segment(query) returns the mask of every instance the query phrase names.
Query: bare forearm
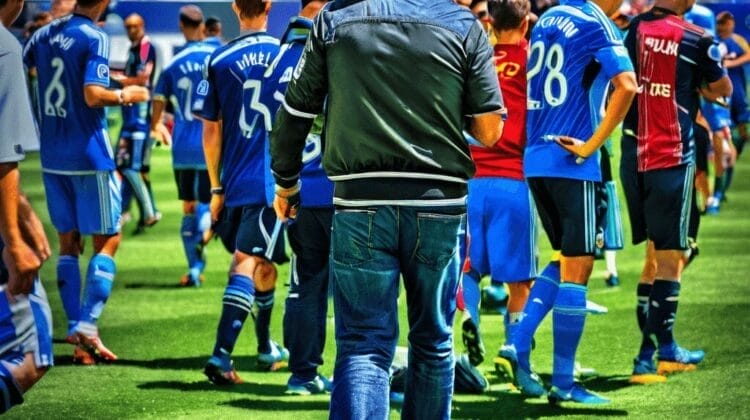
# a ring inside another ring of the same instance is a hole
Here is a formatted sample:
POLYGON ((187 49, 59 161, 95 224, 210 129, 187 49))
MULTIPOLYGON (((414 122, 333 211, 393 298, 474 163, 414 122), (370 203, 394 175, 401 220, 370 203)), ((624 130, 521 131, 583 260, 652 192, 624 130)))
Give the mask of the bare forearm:
POLYGON ((630 72, 624 72, 619 74, 612 79, 612 84, 614 88, 604 115, 599 125, 588 142, 587 147, 592 153, 600 148, 611 134, 624 119, 636 93, 637 87, 634 73, 630 72))
POLYGON ((159 123, 161 123, 166 103, 163 98, 154 98, 152 105, 152 114, 151 129, 155 130, 159 123))
POLYGON ((203 145, 208 174, 212 188, 221 187, 220 172, 220 166, 222 154, 221 122, 203 120, 203 145))
POLYGON ((14 162, 10 163, 0 163, 0 236, 5 244, 10 247, 22 241, 21 233, 18 224, 18 203, 19 173, 17 163, 14 162))

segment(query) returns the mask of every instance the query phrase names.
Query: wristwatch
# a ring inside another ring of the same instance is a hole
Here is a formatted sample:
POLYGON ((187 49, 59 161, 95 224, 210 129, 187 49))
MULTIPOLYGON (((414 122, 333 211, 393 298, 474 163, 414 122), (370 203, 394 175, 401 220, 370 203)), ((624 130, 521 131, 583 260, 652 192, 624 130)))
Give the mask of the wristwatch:
POLYGON ((210 189, 210 193, 213 195, 222 195, 224 194, 224 190, 222 186, 218 187, 214 187, 210 189))

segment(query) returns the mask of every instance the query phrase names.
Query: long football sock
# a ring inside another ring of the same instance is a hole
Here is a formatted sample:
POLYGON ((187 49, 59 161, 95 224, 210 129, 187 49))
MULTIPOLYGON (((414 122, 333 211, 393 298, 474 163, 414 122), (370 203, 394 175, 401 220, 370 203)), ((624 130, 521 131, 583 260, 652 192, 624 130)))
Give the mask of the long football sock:
POLYGON ((616 251, 612 250, 604 250, 604 254, 606 265, 606 269, 610 274, 614 276, 618 276, 616 261, 616 251))
POLYGON ((559 292, 553 310, 553 326, 554 356, 552 380, 552 385, 562 390, 569 390, 573 386, 575 357, 578 346, 584 329, 586 314, 586 286, 572 283, 562 283, 559 288, 559 292))
POLYGON ((720 201, 723 196, 724 188, 724 180, 723 176, 718 176, 714 178, 714 186, 713 195, 716 199, 720 201))
POLYGON ((191 269, 196 265, 197 255, 196 247, 198 243, 202 238, 196 234, 196 216, 192 214, 185 214, 182 219, 181 228, 181 237, 183 246, 189 269, 191 269))
MULTIPOLYGON (((196 226, 195 224, 196 230, 197 244, 202 243, 204 235, 211 227, 211 220, 210 207, 208 203, 201 203, 199 202, 196 207, 196 226)), ((197 252, 197 259, 195 267, 201 273, 205 270, 206 261, 205 252, 197 252)))
POLYGON ((0 365, 0 414, 4 413, 14 406, 22 404, 24 400, 22 391, 11 374, 1 362, 0 365))
POLYGON ((131 169, 123 169, 122 172, 130 185, 133 195, 136 199, 139 209, 141 212, 140 218, 141 222, 153 218, 155 213, 153 204, 146 185, 139 171, 131 169))
POLYGON ((68 322, 68 331, 70 335, 80 318, 81 300, 81 276, 78 257, 70 255, 60 255, 57 265, 57 283, 63 306, 68 322))
POLYGON ((217 330, 216 342, 213 351, 213 356, 221 360, 223 364, 222 368, 227 371, 231 369, 230 356, 245 321, 252 308, 255 292, 254 285, 251 278, 243 275, 234 274, 229 277, 228 285, 225 290, 223 298, 222 312, 217 330))
POLYGON ((86 276, 86 284, 84 290, 84 296, 80 316, 80 321, 77 329, 84 334, 89 336, 97 334, 96 324, 111 293, 116 269, 115 261, 111 256, 99 253, 93 256, 89 264, 86 276))
POLYGON ((731 185, 733 177, 734 167, 730 167, 725 169, 724 176, 724 180, 723 189, 725 195, 731 185))
POLYGON ((512 340, 517 352, 519 365, 527 371, 531 370, 529 361, 531 349, 531 343, 536 330, 546 315, 552 307, 558 294, 560 278, 560 264, 557 260, 549 263, 542 273, 537 277, 530 291, 529 297, 526 304, 522 318, 515 330, 515 335, 512 340))
POLYGON ((274 304, 274 295, 275 289, 270 289, 272 290, 261 292, 256 292, 256 296, 255 301, 258 309, 255 321, 255 328, 257 340, 257 352, 266 354, 272 351, 270 344, 270 324, 272 312, 274 304))
POLYGON ((477 327, 479 327, 480 317, 479 309, 481 297, 480 284, 480 278, 478 274, 475 270, 470 270, 472 271, 463 274, 463 279, 462 283, 463 287, 463 296, 467 311, 477 327))
POLYGON ((520 322, 523 317, 523 312, 506 312, 504 319, 505 333, 505 337, 506 343, 511 343, 517 331, 520 322))
POLYGON ((652 285, 647 283, 639 283, 637 287, 637 297, 636 316, 639 328, 642 334, 642 341, 638 358, 642 360, 651 360, 656 350, 656 346, 652 337, 647 329, 647 324, 649 308, 649 299, 652 289, 652 285))
POLYGON ((676 281, 658 279, 654 282, 649 301, 648 318, 647 324, 649 332, 655 335, 658 341, 659 347, 671 347, 674 342, 673 329, 677 310, 680 287, 680 283, 676 281))

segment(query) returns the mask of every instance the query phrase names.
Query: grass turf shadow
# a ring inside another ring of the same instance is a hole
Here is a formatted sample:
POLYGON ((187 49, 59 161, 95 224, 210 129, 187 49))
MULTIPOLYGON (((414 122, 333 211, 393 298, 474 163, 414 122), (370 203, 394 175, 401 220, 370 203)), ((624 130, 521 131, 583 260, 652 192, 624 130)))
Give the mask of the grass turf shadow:
POLYGON ((261 396, 274 397, 283 396, 286 389, 285 385, 279 385, 275 384, 246 382, 246 383, 228 386, 218 386, 211 383, 206 379, 203 380, 190 382, 180 381, 159 381, 145 382, 137 385, 137 388, 143 390, 174 390, 184 392, 202 392, 209 391, 250 394, 261 396))

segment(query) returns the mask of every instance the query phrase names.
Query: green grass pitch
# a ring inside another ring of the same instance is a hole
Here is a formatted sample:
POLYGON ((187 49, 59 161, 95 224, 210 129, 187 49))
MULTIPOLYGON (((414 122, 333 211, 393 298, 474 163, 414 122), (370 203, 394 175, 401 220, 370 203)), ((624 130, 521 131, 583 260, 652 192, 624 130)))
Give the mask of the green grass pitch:
MULTIPOLYGON (((26 396, 25 404, 10 411, 7 418, 186 418, 327 419, 328 396, 292 397, 283 395, 288 372, 254 373, 255 341, 252 325, 246 327, 237 344, 233 361, 247 383, 229 388, 218 388, 207 382, 201 370, 212 349, 230 257, 216 241, 208 247, 207 280, 201 289, 183 289, 174 287, 186 269, 179 234, 181 205, 176 198, 169 152, 159 147, 154 152, 152 177, 157 204, 165 218, 144 235, 132 236, 133 222, 125 227, 123 241, 116 259, 118 270, 114 289, 100 322, 102 339, 121 359, 114 364, 85 367, 71 365, 73 347, 64 343, 65 319, 55 282, 55 257, 45 263, 42 274, 54 316, 56 366, 26 396)), ((675 336, 683 346, 704 348, 708 355, 696 372, 672 376, 665 385, 629 386, 627 380, 640 339, 634 316, 636 286, 644 248, 629 246, 617 255, 622 286, 609 290, 603 284, 603 263, 598 261, 590 283, 590 299, 609 307, 609 315, 589 316, 578 356, 583 365, 596 368, 601 376, 586 383, 588 387, 613 399, 611 405, 594 408, 572 405, 563 409, 549 407, 544 399, 523 399, 497 380, 493 373, 492 357, 501 343, 502 323, 500 315, 484 314, 481 323, 489 356, 481 367, 493 383, 489 392, 480 396, 455 396, 452 414, 454 418, 510 418, 622 416, 661 418, 747 418, 747 391, 750 380, 750 281, 748 277, 750 246, 750 166, 747 155, 738 165, 729 199, 717 217, 703 217, 699 241, 701 254, 685 274, 675 336)), ((57 242, 46 212, 38 155, 32 154, 22 165, 23 186, 44 221, 54 250, 57 242)), ((538 345, 532 357, 538 371, 548 380, 551 369, 551 322, 547 318, 536 335, 538 345)), ((289 266, 280 269, 271 337, 281 341, 281 321, 289 266)), ((323 374, 332 374, 335 351, 332 320, 330 316, 323 374)), ((406 322, 402 311, 401 345, 406 345, 406 322)), ((461 351, 459 322, 456 322, 457 348, 461 351)), ((541 251, 542 260, 549 258, 548 248, 541 251)), ((89 256, 81 259, 83 273, 89 256)), ((391 417, 399 418, 395 408, 391 417)))

